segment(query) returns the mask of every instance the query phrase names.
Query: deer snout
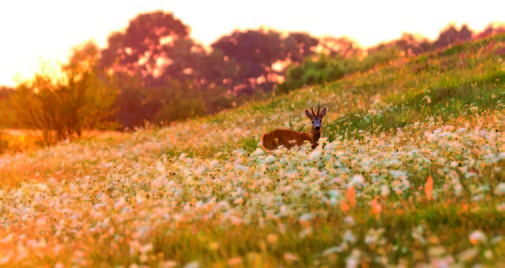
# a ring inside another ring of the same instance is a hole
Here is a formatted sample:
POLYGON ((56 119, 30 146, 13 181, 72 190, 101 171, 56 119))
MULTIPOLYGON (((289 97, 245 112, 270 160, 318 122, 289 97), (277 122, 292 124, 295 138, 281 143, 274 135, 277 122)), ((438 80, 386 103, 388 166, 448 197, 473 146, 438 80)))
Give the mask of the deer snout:
POLYGON ((316 126, 315 129, 317 131, 321 130, 320 129, 320 126, 316 126))

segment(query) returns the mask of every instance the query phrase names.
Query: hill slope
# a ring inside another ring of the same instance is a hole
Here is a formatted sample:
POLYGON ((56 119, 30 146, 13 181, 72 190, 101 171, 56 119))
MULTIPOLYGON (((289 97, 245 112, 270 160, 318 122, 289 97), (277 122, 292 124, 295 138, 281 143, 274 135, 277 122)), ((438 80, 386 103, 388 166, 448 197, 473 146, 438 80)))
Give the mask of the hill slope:
POLYGON ((407 62, 399 62, 361 74, 355 74, 335 83, 303 89, 265 103, 256 103, 211 117, 176 124, 166 128, 141 130, 133 134, 119 134, 92 141, 59 145, 30 155, 1 156, 0 175, 4 183, 0 195, 0 245, 2 249, 0 263, 7 266, 75 265, 80 266, 126 266, 131 265, 205 267, 242 266, 250 267, 281 266, 379 266, 427 264, 437 266, 504 263, 505 207, 505 137, 503 133, 505 84, 505 35, 454 46, 444 51, 420 56, 407 62), (268 155, 258 147, 259 136, 266 131, 280 127, 303 128, 308 122, 303 116, 303 109, 319 101, 330 110, 325 122, 323 146, 313 151, 306 147, 299 150, 281 150, 268 155))

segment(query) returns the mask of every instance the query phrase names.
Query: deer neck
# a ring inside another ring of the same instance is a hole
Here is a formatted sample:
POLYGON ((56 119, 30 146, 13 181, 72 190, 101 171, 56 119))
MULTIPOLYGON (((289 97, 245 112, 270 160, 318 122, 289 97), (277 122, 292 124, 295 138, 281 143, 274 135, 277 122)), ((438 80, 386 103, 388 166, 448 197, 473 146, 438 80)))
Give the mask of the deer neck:
POLYGON ((316 131, 313 127, 311 131, 312 137, 312 148, 315 149, 317 147, 318 143, 319 140, 321 136, 321 132, 320 131, 316 131))

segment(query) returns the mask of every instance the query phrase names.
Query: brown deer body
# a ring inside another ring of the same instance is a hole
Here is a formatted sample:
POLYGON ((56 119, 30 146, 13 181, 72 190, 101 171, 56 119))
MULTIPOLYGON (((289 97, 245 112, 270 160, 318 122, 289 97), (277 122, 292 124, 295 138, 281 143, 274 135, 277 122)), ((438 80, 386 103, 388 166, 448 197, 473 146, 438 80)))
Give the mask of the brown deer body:
POLYGON ((300 132, 292 130, 284 129, 277 129, 263 135, 261 138, 262 145, 264 149, 268 150, 272 150, 276 149, 281 145, 289 149, 295 146, 299 146, 303 145, 305 141, 310 141, 313 150, 318 146, 318 141, 321 135, 322 124, 324 116, 326 115, 327 109, 323 108, 321 111, 319 106, 317 113, 315 113, 313 107, 310 111, 306 109, 305 114, 312 122, 311 132, 300 132))

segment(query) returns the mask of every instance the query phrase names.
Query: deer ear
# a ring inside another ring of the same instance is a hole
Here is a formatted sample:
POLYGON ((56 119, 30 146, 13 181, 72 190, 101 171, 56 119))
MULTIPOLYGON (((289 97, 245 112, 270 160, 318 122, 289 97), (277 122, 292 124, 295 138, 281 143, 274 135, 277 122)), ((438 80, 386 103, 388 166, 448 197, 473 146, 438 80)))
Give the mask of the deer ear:
POLYGON ((311 112, 309 110, 305 109, 305 113, 306 117, 312 120, 313 116, 311 112))
POLYGON ((320 113, 320 116, 323 117, 325 116, 327 112, 327 108, 326 107, 322 109, 320 113))

